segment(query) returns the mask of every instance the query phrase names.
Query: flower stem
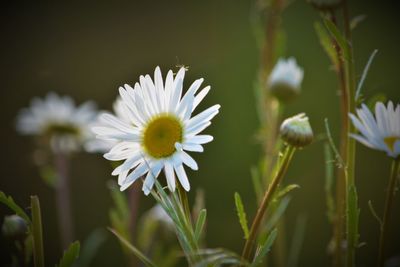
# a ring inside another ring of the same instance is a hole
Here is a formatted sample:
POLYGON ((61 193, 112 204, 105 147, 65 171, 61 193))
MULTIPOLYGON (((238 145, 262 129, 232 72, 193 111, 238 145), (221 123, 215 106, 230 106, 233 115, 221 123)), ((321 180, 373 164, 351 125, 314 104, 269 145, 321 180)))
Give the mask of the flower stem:
MULTIPOLYGON (((354 197, 350 194, 356 194, 355 179, 355 139, 348 137, 347 144, 347 159, 346 166, 347 170, 346 185, 346 228, 347 254, 346 261, 348 267, 355 266, 355 250, 358 244, 358 213, 357 202, 355 206, 348 200, 354 197)), ((356 102, 355 97, 355 90, 356 82, 354 61, 353 48, 351 33, 350 18, 347 0, 343 0, 343 12, 345 36, 349 45, 348 58, 346 61, 347 87, 348 101, 347 106, 349 112, 354 114, 356 102)), ((354 126, 347 119, 347 126, 349 133, 355 132, 354 126)))
MULTIPOLYGON (((132 243, 135 243, 136 237, 136 225, 138 217, 138 211, 140 198, 141 194, 140 189, 140 183, 134 183, 131 187, 128 192, 128 197, 130 214, 129 221, 129 230, 130 236, 132 243)), ((136 258, 137 257, 130 257, 129 262, 130 260, 130 266, 134 267, 139 265, 138 264, 136 258)))
POLYGON ((262 200, 252 224, 249 234, 249 236, 245 244, 242 254, 242 258, 249 261, 251 251, 256 241, 256 237, 265 213, 271 202, 274 194, 287 170, 290 162, 296 149, 292 146, 288 146, 285 151, 283 157, 282 161, 280 165, 276 174, 269 185, 262 200))
POLYGON ((73 240, 73 228, 71 211, 70 194, 69 185, 68 162, 67 155, 60 152, 55 155, 55 163, 57 171, 58 176, 58 180, 56 186, 56 200, 59 224, 59 228, 61 239, 61 243, 62 249, 66 249, 73 240))
POLYGON ((184 189, 178 181, 177 185, 179 197, 181 203, 185 214, 186 216, 187 221, 191 228, 193 227, 192 224, 190 207, 186 191, 184 189))
POLYGON ((31 196, 31 201, 32 223, 32 229, 31 229, 33 237, 33 249, 34 267, 44 267, 45 265, 44 259, 43 238, 43 230, 41 216, 41 212, 39 198, 36 196, 31 196))
POLYGON ((389 183, 387 188, 384 212, 383 218, 380 231, 379 249, 378 262, 378 266, 384 266, 384 252, 387 234, 387 225, 390 218, 393 204, 393 200, 396 192, 396 183, 400 167, 400 159, 395 159, 392 164, 391 173, 389 183))

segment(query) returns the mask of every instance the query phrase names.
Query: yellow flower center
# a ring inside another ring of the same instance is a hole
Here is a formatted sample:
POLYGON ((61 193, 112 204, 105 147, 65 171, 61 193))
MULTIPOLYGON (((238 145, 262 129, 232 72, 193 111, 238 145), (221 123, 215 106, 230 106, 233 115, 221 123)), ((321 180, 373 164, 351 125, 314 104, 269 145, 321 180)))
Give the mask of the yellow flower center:
POLYGON ((175 142, 182 142, 183 134, 183 129, 180 121, 175 117, 167 114, 158 117, 150 121, 147 125, 143 133, 143 145, 145 149, 148 154, 155 158, 162 158, 170 156, 176 151, 175 146, 175 142))
POLYGON ((393 153, 394 151, 394 146, 397 140, 400 140, 400 137, 394 136, 391 136, 384 138, 385 145, 386 144, 389 148, 393 153))

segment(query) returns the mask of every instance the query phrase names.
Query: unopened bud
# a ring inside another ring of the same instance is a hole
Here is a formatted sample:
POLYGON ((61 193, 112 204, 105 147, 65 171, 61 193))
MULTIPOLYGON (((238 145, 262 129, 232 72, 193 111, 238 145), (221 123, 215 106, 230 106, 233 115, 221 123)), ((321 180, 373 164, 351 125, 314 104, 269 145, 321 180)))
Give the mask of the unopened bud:
POLYGON ((26 238, 28 230, 27 224, 25 220, 19 216, 17 215, 9 215, 11 216, 6 216, 4 217, 4 221, 2 227, 2 232, 4 236, 9 238, 13 240, 18 240, 22 241, 26 238))
POLYGON ((273 69, 268 79, 267 86, 271 94, 275 97, 282 102, 287 102, 292 100, 297 97, 300 93, 301 87, 301 83, 303 79, 304 74, 303 69, 298 66, 294 58, 290 58, 286 60, 280 59, 273 69))
POLYGON ((309 121, 308 117, 303 113, 297 115, 287 119, 283 122, 280 128, 280 134, 282 139, 287 143, 295 147, 299 148, 309 145, 313 140, 313 132, 311 127, 309 121))

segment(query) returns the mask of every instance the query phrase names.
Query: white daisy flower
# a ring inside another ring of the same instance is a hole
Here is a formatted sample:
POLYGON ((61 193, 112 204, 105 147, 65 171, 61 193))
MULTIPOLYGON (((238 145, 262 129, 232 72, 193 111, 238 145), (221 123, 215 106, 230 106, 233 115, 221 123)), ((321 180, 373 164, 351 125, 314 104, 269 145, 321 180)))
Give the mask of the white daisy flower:
MULTIPOLYGON (((94 135, 89 141, 85 143, 85 150, 90 153, 105 153, 111 149, 112 147, 118 143, 118 141, 114 140, 103 140, 97 139, 94 135)), ((120 97, 119 96, 115 102, 114 102, 113 106, 113 110, 116 116, 120 119, 128 123, 130 123, 129 119, 124 112, 123 103, 120 97)), ((91 124, 90 128, 96 127, 97 126, 101 126, 102 124, 99 119, 98 117, 95 122, 91 124)))
POLYGON ((283 101, 288 101, 292 99, 300 93, 301 85, 303 79, 304 73, 303 69, 298 66, 295 59, 293 57, 286 60, 280 59, 273 69, 271 73, 267 82, 267 85, 271 93, 279 99, 283 101))
POLYGON ((396 109, 391 101, 387 104, 387 108, 382 102, 377 102, 375 106, 375 119, 371 112, 365 104, 362 104, 362 108, 357 110, 357 116, 349 114, 354 125, 361 134, 350 134, 353 138, 370 148, 386 152, 388 156, 395 158, 399 157, 400 151, 400 105, 396 104, 396 109))
POLYGON ((54 152, 70 152, 78 150, 93 135, 90 130, 89 125, 98 116, 93 102, 87 102, 78 107, 75 106, 73 99, 67 96, 61 97, 54 93, 49 93, 45 99, 34 98, 31 102, 31 106, 20 111, 17 120, 17 129, 19 133, 26 135, 35 135, 49 138, 51 147, 54 152))
POLYGON ((118 175, 118 182, 123 191, 143 175, 147 174, 144 181, 143 190, 145 194, 149 194, 160 172, 164 170, 168 186, 171 192, 175 190, 175 175, 182 186, 187 192, 191 188, 183 164, 194 170, 199 169, 196 162, 186 151, 203 152, 202 145, 213 140, 212 136, 198 134, 211 124, 211 120, 219 111, 220 105, 215 105, 192 117, 192 113, 209 91, 211 86, 206 87, 197 93, 204 79, 197 79, 189 88, 182 98, 183 84, 185 69, 181 68, 174 78, 173 71, 169 71, 164 82, 159 67, 156 67, 154 75, 154 82, 149 75, 140 76, 140 82, 135 84, 134 89, 128 85, 118 88, 122 101, 121 109, 129 121, 120 118, 109 114, 103 114, 99 117, 104 126, 93 127, 93 131, 97 134, 98 138, 117 142, 109 152, 104 155, 106 159, 116 161, 125 160, 122 164, 113 171, 111 175, 118 175))

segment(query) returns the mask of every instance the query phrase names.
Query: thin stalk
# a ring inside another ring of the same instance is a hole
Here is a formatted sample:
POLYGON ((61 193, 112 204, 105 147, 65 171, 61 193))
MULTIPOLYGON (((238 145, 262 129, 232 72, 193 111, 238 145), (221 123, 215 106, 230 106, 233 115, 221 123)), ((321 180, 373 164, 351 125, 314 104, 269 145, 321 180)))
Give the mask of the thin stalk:
POLYGON ((253 247, 256 242, 256 238, 262 221, 265 213, 271 202, 273 198, 273 196, 286 172, 295 151, 295 147, 289 146, 285 150, 282 162, 276 174, 269 185, 267 190, 265 192, 264 196, 258 209, 250 230, 248 239, 246 241, 242 254, 242 258, 246 260, 250 260, 250 255, 253 247))
POLYGON ((192 224, 191 214, 190 207, 186 191, 184 189, 179 182, 177 182, 177 186, 178 190, 179 198, 183 208, 187 221, 191 228, 193 227, 192 224))
POLYGON ((41 213, 39 198, 36 196, 31 196, 31 201, 32 223, 32 230, 31 228, 33 239, 33 250, 34 266, 37 267, 43 267, 45 266, 44 259, 43 236, 41 213))
POLYGON ((61 152, 60 152, 55 155, 55 163, 58 176, 56 187, 56 202, 58 215, 59 227, 61 242, 62 249, 66 249, 73 240, 74 235, 73 230, 70 195, 69 184, 69 177, 68 168, 69 170, 67 155, 61 152))
MULTIPOLYGON (((134 183, 130 188, 128 192, 128 197, 130 213, 129 222, 129 227, 130 237, 132 241, 132 243, 135 243, 136 239, 136 225, 138 217, 138 212, 139 204, 141 193, 140 183, 134 183)), ((136 257, 130 257, 129 262, 130 262, 130 266, 134 267, 138 265, 136 257)))
MULTIPOLYGON (((351 189, 355 187, 355 139, 348 137, 347 155, 347 161, 346 168, 347 166, 346 189, 346 214, 347 212, 346 220, 347 258, 346 262, 348 267, 355 265, 355 251, 357 244, 358 235, 357 231, 358 230, 351 226, 353 221, 355 225, 358 225, 357 218, 351 218, 349 215, 355 214, 359 211, 353 211, 350 202, 348 201, 351 193, 351 189)), ((349 48, 348 59, 346 62, 347 84, 348 101, 347 106, 350 113, 355 113, 355 96, 356 82, 354 61, 352 40, 351 33, 350 19, 347 0, 343 0, 343 12, 345 35, 346 38, 349 43, 349 48)), ((349 134, 355 131, 354 127, 348 119, 347 124, 349 134)))
POLYGON ((384 254, 385 246, 387 235, 387 227, 391 214, 393 204, 393 200, 396 192, 396 183, 400 167, 400 159, 394 159, 392 165, 390 179, 388 184, 385 203, 384 212, 383 218, 380 231, 379 249, 378 260, 378 267, 384 267, 384 254))
MULTIPOLYGON (((340 144, 340 154, 344 162, 347 162, 349 116, 348 115, 349 112, 348 107, 349 97, 346 82, 346 76, 342 53, 340 47, 336 42, 334 38, 332 38, 332 42, 335 48, 338 64, 336 70, 339 82, 340 96, 341 121, 340 144)), ((345 171, 341 169, 337 172, 336 195, 336 214, 334 224, 334 249, 333 266, 337 267, 342 266, 342 253, 343 255, 342 243, 344 235, 343 231, 345 223, 345 198, 346 196, 345 171)), ((334 11, 331 11, 331 19, 334 24, 337 25, 337 23, 334 11)))

